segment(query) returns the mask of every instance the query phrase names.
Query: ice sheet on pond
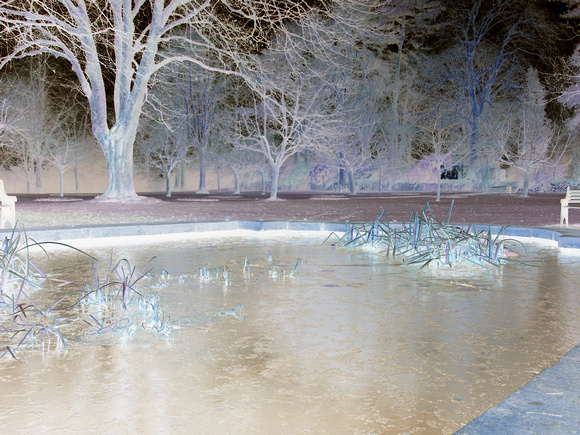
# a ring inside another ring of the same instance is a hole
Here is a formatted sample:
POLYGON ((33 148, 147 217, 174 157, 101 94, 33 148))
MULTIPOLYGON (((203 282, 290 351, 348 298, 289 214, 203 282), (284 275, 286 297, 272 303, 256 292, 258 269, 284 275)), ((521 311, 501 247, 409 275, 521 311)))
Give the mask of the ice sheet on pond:
MULTIPOLYGON (((378 253, 321 244, 326 235, 303 237, 240 237, 232 236, 156 243, 146 246, 118 245, 113 248, 113 258, 126 258, 139 269, 155 256, 150 276, 141 284, 159 295, 176 331, 170 341, 147 334, 126 340, 111 336, 104 341, 80 335, 69 341, 68 352, 27 351, 19 363, 7 357, 0 359, 0 376, 4 398, 0 426, 8 430, 62 429, 103 432, 123 426, 128 432, 156 432, 182 428, 198 433, 233 432, 407 432, 419 431, 452 432, 507 397, 543 369, 555 363, 568 349, 580 342, 580 300, 576 258, 551 247, 529 244, 524 261, 532 267, 510 264, 497 268, 418 268, 401 266, 378 253)), ((75 281, 73 285, 36 291, 33 297, 40 302, 79 289, 92 273, 91 262, 74 252, 60 251, 56 255, 38 259, 40 265, 75 281)), ((101 260, 99 267, 106 268, 111 254, 110 248, 100 247, 88 251, 101 260)))

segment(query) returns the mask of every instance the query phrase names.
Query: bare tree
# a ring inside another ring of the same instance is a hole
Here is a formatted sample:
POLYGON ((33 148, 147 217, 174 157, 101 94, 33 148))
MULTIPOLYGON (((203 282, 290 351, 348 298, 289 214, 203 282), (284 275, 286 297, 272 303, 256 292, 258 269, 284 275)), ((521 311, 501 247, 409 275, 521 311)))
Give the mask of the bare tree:
POLYGON ((212 130, 216 123, 215 118, 217 111, 217 105, 223 90, 215 74, 208 71, 200 71, 194 76, 190 70, 186 81, 180 85, 183 98, 183 104, 186 116, 188 137, 197 152, 197 156, 199 160, 199 184, 197 193, 208 193, 206 182, 206 159, 212 130))
POLYGON ((509 165, 523 172, 524 176, 522 191, 522 196, 528 196, 532 170, 541 166, 549 166, 559 162, 571 143, 571 134, 563 135, 563 131, 555 127, 547 118, 545 113, 546 99, 546 92, 539 80, 536 70, 531 68, 527 72, 526 79, 527 85, 519 103, 510 105, 512 110, 507 112, 492 125, 490 129, 493 140, 491 144, 495 150, 495 155, 499 157, 499 163, 509 165))
POLYGON ((64 172, 73 167, 74 163, 73 159, 74 155, 73 147, 76 145, 73 140, 73 138, 65 134, 60 134, 51 138, 52 143, 49 143, 46 160, 57 168, 59 172, 59 196, 64 197, 64 172))
POLYGON ((270 169, 270 166, 262 153, 258 153, 242 148, 233 148, 226 157, 227 161, 227 167, 231 170, 234 177, 234 194, 239 194, 241 186, 240 183, 240 175, 257 170, 261 176, 261 180, 262 194, 265 195, 265 191, 266 185, 264 177, 264 173, 265 169, 270 169))
POLYGON ((231 66, 245 62, 242 53, 254 52, 267 45, 273 30, 280 22, 298 17, 306 13, 309 8, 304 2, 284 3, 266 0, 243 2, 224 0, 141 0, 129 1, 113 0, 79 1, 68 0, 44 2, 15 2, 11 0, 1 0, 0 5, 0 21, 4 35, 14 50, 0 62, 1 67, 13 59, 47 53, 65 60, 69 63, 78 80, 91 109, 92 130, 105 155, 108 166, 109 184, 102 198, 132 198, 136 196, 133 184, 133 148, 139 120, 151 78, 160 68, 174 61, 189 61, 208 69, 229 73, 235 72, 231 66), (187 42, 193 46, 212 50, 222 62, 220 67, 205 64, 194 53, 160 56, 159 48, 174 41, 187 42), (195 38, 185 38, 184 27, 191 28, 195 38), (108 101, 113 102, 114 114, 110 123, 108 101))
MULTIPOLYGON (((199 163, 199 182, 197 193, 208 193, 206 184, 209 147, 212 133, 219 122, 218 115, 222 101, 226 95, 225 88, 227 79, 225 75, 204 69, 190 63, 174 63, 157 74, 154 79, 154 84, 149 94, 149 101, 155 105, 158 111, 164 113, 166 118, 180 119, 186 128, 187 134, 185 139, 190 143, 191 153, 195 153, 199 163)), ((211 53, 200 51, 199 58, 209 65, 217 63, 215 59, 211 59, 211 53)), ((179 50, 187 52, 191 47, 171 47, 172 52, 179 50)), ((185 167, 181 167, 178 171, 183 175, 185 167)), ((181 184, 180 179, 176 177, 176 183, 181 184)))
POLYGON ((365 33, 374 34, 376 28, 372 23, 372 8, 351 8, 355 2, 333 2, 333 8, 324 15, 310 14, 299 21, 283 27, 278 31, 271 47, 253 62, 253 79, 247 81, 255 95, 253 107, 239 109, 239 137, 234 141, 236 145, 263 154, 270 163, 271 173, 270 200, 276 199, 281 166, 288 158, 304 150, 315 146, 320 147, 329 122, 336 119, 331 116, 336 110, 330 101, 333 91, 333 78, 328 74, 329 70, 345 70, 344 62, 350 57, 343 50, 360 40, 358 36, 368 39, 365 33))
MULTIPOLYGON (((566 88, 559 97, 558 101, 570 108, 577 108, 580 104, 580 44, 577 44, 573 53, 568 60, 568 63, 572 70, 568 75, 568 80, 572 80, 573 84, 566 88)), ((566 14, 566 18, 576 19, 580 18, 580 0, 566 0, 571 10, 566 14)), ((578 132, 580 125, 580 111, 577 110, 569 123, 569 126, 571 130, 578 132)))
POLYGON ((258 72, 254 86, 255 93, 252 107, 238 109, 238 135, 232 142, 238 147, 259 153, 265 156, 270 165, 272 175, 271 180, 270 200, 277 200, 280 170, 285 161, 296 153, 309 146, 309 134, 315 130, 313 126, 319 122, 323 114, 320 102, 323 92, 323 86, 315 83, 315 80, 304 71, 297 73, 290 68, 283 71, 279 68, 280 60, 273 56, 269 59, 265 58, 256 61, 262 66, 258 72))
MULTIPOLYGON (((220 105, 221 109, 217 114, 217 122, 215 127, 212 131, 212 141, 215 142, 208 154, 208 165, 213 166, 216 170, 218 191, 221 191, 221 174, 222 169, 229 169, 234 176, 234 193, 240 193, 240 175, 251 170, 256 170, 260 173, 262 180, 262 194, 265 195, 265 190, 264 171, 270 169, 270 165, 264 154, 240 147, 236 147, 231 141, 236 138, 240 138, 240 132, 235 133, 232 129, 232 126, 240 127, 238 120, 238 115, 239 111, 234 108, 240 105, 240 95, 233 91, 230 95, 230 107, 220 105)), ((243 92, 249 92, 248 88, 238 87, 237 90, 243 92)))
POLYGON ((47 91, 43 100, 44 110, 42 138, 42 155, 46 163, 54 166, 58 169, 60 182, 59 195, 64 197, 64 173, 71 168, 75 168, 75 191, 78 191, 78 167, 80 158, 87 155, 87 137, 90 133, 89 126, 90 113, 85 100, 77 89, 73 86, 65 86, 64 82, 57 88, 53 87, 47 91))
MULTIPOLYGON (((455 21, 445 23, 450 34, 456 33, 458 44, 445 53, 442 59, 443 70, 436 74, 440 81, 437 85, 448 91, 448 99, 464 107, 462 117, 465 121, 470 138, 470 167, 475 168, 480 146, 480 135, 486 110, 492 106, 497 96, 506 94, 507 90, 519 85, 518 75, 514 74, 522 63, 522 59, 517 57, 527 49, 534 50, 531 40, 539 41, 541 37, 547 38, 548 34, 546 29, 537 18, 533 7, 527 7, 525 3, 513 2, 506 0, 487 2, 483 0, 477 0, 463 4, 449 6, 450 14, 455 16, 455 21), (467 11, 462 10, 467 5, 467 11)), ((485 185, 487 174, 481 174, 485 185)))
POLYGON ((19 77, 13 77, 5 76, 0 79, 0 147, 9 147, 19 135, 22 122, 26 115, 26 107, 21 104, 21 97, 18 92, 23 85, 19 77))
POLYGON ((74 146, 72 152, 72 163, 74 178, 75 192, 79 192, 80 186, 79 166, 84 161, 91 161, 95 156, 98 151, 98 147, 95 146, 93 137, 90 130, 90 114, 85 106, 84 110, 76 114, 73 122, 74 124, 71 129, 71 135, 74 142, 74 146))
POLYGON ((145 159, 144 164, 152 166, 159 169, 164 173, 166 186, 165 193, 167 197, 171 197, 171 173, 184 161, 191 146, 187 140, 187 128, 182 124, 175 124, 163 119, 151 119, 140 128, 140 140, 136 143, 141 156, 145 159))
POLYGON ((387 83, 387 98, 383 101, 385 114, 383 121, 380 125, 385 142, 382 152, 378 155, 378 165, 381 173, 378 190, 382 189, 383 171, 387 176, 387 186, 399 176, 405 169, 410 160, 410 150, 414 137, 418 130, 415 125, 419 111, 418 106, 422 96, 418 72, 421 59, 422 41, 429 39, 437 39, 437 35, 442 32, 442 24, 434 18, 441 6, 438 2, 428 2, 413 0, 402 0, 394 2, 384 3, 386 17, 394 22, 393 31, 389 42, 396 46, 396 54, 389 55, 382 67, 383 72, 388 72, 387 83))
POLYGON ((87 148, 88 120, 89 114, 83 104, 79 102, 75 105, 74 100, 68 99, 59 101, 60 105, 59 109, 54 109, 53 119, 49 122, 56 126, 51 135, 45 138, 46 146, 45 158, 48 164, 55 166, 59 172, 59 196, 64 197, 64 173, 74 167, 75 175, 75 191, 78 191, 78 167, 79 161, 83 156, 87 156, 87 148))
POLYGON ((349 193, 354 196, 357 192, 355 178, 355 173, 362 169, 374 166, 378 159, 385 142, 379 127, 381 113, 376 106, 368 103, 361 107, 356 106, 348 110, 340 109, 340 115, 331 127, 327 128, 325 137, 311 142, 315 145, 311 148, 323 164, 342 170, 347 177, 349 193))
MULTIPOLYGON (((341 69, 326 75, 331 91, 327 100, 327 107, 331 109, 325 118, 316 140, 312 141, 314 153, 320 158, 325 165, 332 166, 348 177, 348 187, 351 195, 356 194, 355 173, 360 170, 377 164, 385 146, 385 130, 381 126, 390 116, 386 113, 386 84, 389 80, 384 74, 384 64, 369 50, 364 45, 359 48, 353 46, 344 48, 344 56, 341 69)), ((339 188, 342 188, 341 182, 339 178, 339 188)))
POLYGON ((249 163, 249 167, 256 170, 260 177, 261 195, 266 195, 267 184, 266 181, 266 172, 270 168, 267 160, 262 155, 257 158, 252 159, 249 163))
POLYGON ((27 148, 25 152, 28 156, 30 166, 34 169, 35 177, 35 191, 40 192, 42 188, 42 169, 47 162, 48 149, 47 138, 52 136, 58 127, 59 117, 54 115, 49 92, 50 82, 49 76, 50 74, 45 55, 34 59, 30 62, 26 85, 20 94, 28 108, 27 117, 21 128, 21 135, 26 141, 20 145, 27 148))
MULTIPOLYGON (((12 131, 17 134, 18 140, 13 140, 11 146, 7 151, 16 162, 17 160, 26 175, 27 189, 29 193, 34 177, 34 190, 38 192, 42 190, 42 170, 47 164, 49 149, 49 140, 59 127, 60 118, 65 112, 69 106, 52 104, 54 99, 51 93, 51 86, 53 82, 53 73, 44 56, 35 58, 27 65, 27 69, 21 68, 17 75, 18 88, 12 89, 12 99, 13 103, 10 111, 14 114, 18 113, 18 123, 12 125, 12 131)), ((68 90, 63 90, 63 94, 68 94, 68 90)))
POLYGON ((442 173, 461 163, 469 154, 469 150, 466 146, 466 142, 465 138, 453 112, 447 110, 439 105, 433 111, 424 121, 420 127, 421 135, 420 146, 414 151, 431 162, 431 170, 436 183, 436 201, 440 201, 441 195, 441 185, 442 173))

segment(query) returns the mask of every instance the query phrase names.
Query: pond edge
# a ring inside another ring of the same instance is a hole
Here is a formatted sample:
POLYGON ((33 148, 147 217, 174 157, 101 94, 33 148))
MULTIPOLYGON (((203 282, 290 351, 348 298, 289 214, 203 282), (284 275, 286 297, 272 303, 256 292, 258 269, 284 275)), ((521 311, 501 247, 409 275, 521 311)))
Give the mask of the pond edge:
MULTIPOLYGON (((60 227, 38 227, 30 229, 23 228, 28 237, 38 242, 42 242, 84 239, 97 239, 119 237, 132 237, 188 233, 214 232, 239 230, 262 231, 316 231, 343 232, 347 230, 348 222, 273 221, 226 220, 221 221, 164 222, 154 223, 91 225, 84 225, 60 227)), ((503 229, 503 235, 509 237, 517 237, 532 238, 554 243, 560 248, 580 249, 580 230, 568 228, 502 226, 477 224, 471 226, 478 232, 491 230, 495 235, 503 229)), ((0 236, 10 236, 12 229, 0 230, 0 236)), ((467 225, 456 225, 467 229, 467 225)))

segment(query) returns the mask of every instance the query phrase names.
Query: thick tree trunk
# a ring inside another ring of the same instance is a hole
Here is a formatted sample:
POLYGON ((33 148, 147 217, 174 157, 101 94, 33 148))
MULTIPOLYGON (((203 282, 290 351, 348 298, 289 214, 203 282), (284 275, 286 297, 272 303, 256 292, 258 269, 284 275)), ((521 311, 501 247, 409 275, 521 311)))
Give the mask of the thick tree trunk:
POLYGON ((272 168, 271 187, 269 200, 275 200, 277 199, 278 189, 279 177, 280 173, 280 169, 277 165, 273 165, 272 168))
POLYGON ((108 170, 108 186, 104 193, 97 198, 102 199, 120 199, 124 200, 137 198, 133 182, 133 155, 134 135, 128 134, 121 128, 114 127, 106 134, 97 137, 98 142, 104 152, 108 170))

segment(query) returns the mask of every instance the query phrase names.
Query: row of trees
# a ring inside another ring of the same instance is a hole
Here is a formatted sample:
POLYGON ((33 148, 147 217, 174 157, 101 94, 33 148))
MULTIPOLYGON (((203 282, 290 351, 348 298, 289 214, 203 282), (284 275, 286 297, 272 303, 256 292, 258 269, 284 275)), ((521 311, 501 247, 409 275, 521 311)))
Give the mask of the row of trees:
MULTIPOLYGON (((217 168, 229 167, 235 175, 243 168, 252 167, 271 176, 271 200, 276 198, 280 169, 290 157, 305 150, 326 166, 338 168, 355 194, 355 172, 366 167, 376 167, 387 186, 416 160, 428 156, 439 187, 440 169, 464 164, 480 186, 487 185, 491 168, 503 165, 522 170, 526 195, 533 168, 559 164, 565 155, 573 155, 573 133, 565 125, 566 112, 552 98, 564 92, 565 80, 551 81, 546 69, 553 64, 539 61, 538 40, 549 41, 540 48, 556 47, 566 31, 563 20, 546 17, 550 10, 538 3, 499 1, 440 2, 347 0, 336 2, 217 1, 103 0, 91 2, 64 0, 59 5, 0 1, 0 23, 7 44, 0 87, 0 138, 5 154, 32 174, 49 161, 63 172, 85 154, 89 129, 104 153, 109 169, 109 184, 103 198, 134 199, 133 176, 134 156, 146 167, 155 166, 166 174, 167 194, 171 193, 170 173, 177 172, 177 185, 182 184, 186 163, 195 158, 199 165, 199 192, 207 192, 206 175, 209 164, 217 168), (5 69, 22 57, 33 57, 28 73, 20 64, 5 69), (452 38, 433 38, 440 31, 452 38), (73 67, 71 75, 63 65, 73 67)), ((565 99, 573 107, 574 98, 565 99)))
POLYGON ((33 188, 38 191, 42 189, 42 169, 49 165, 57 168, 60 175, 60 193, 63 194, 63 177, 65 170, 74 169, 75 183, 78 189, 79 179, 78 166, 81 161, 88 158, 93 154, 88 110, 84 101, 78 99, 78 95, 63 88, 63 83, 45 57, 40 56, 35 58, 16 74, 5 76, 0 81, 0 103, 5 110, 3 116, 2 142, 3 150, 3 167, 8 168, 15 166, 25 173, 28 192, 33 188))

